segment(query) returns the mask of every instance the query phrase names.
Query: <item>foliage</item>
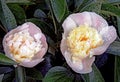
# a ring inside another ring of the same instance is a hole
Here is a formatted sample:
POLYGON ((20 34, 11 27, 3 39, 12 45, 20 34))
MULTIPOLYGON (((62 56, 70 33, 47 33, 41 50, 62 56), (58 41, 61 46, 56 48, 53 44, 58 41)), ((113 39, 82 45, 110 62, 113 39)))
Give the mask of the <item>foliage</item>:
POLYGON ((119 40, 120 34, 120 0, 0 0, 0 33, 1 31, 0 40, 0 69, 0 80, 2 80, 2 82, 42 82, 40 81, 47 82, 114 82, 120 82, 120 76, 119 78, 120 72, 120 43, 120 38, 119 40), (78 74, 72 71, 65 63, 65 61, 60 51, 60 43, 62 36, 63 29, 62 28, 62 24, 64 20, 68 15, 72 13, 82 12, 85 11, 90 11, 95 12, 103 16, 108 22, 116 27, 118 35, 118 37, 115 42, 112 43, 107 50, 106 53, 108 53, 108 59, 112 54, 113 56, 114 57, 110 60, 113 62, 114 66, 109 68, 115 70, 110 72, 112 72, 110 76, 114 77, 115 78, 111 79, 105 76, 109 76, 109 73, 105 72, 102 70, 106 64, 105 63, 103 67, 97 67, 97 63, 96 66, 94 63, 93 68, 93 72, 92 72, 88 74, 78 74), (44 34, 46 35, 48 44, 49 44, 49 49, 45 56, 45 60, 33 68, 28 68, 22 67, 20 66, 16 67, 17 63, 4 55, 4 51, 2 47, 2 41, 3 37, 6 33, 14 28, 19 25, 28 21, 32 22, 35 24, 40 27, 44 34))

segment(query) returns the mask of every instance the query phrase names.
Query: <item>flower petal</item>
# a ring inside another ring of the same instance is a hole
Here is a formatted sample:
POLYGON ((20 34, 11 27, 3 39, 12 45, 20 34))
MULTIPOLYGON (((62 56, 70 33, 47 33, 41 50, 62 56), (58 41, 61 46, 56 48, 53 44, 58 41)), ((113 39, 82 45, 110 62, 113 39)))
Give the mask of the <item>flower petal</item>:
POLYGON ((76 23, 72 20, 74 19, 71 19, 70 15, 63 23, 62 25, 65 33, 64 35, 67 36, 67 35, 72 29, 76 27, 76 23))
POLYGON ((110 27, 106 27, 101 30, 100 33, 102 36, 104 41, 103 45, 92 50, 92 51, 94 54, 95 55, 100 55, 104 53, 112 42, 116 39, 117 35, 116 30, 113 26, 108 26, 110 27))
POLYGON ((80 13, 72 14, 69 16, 74 20, 77 25, 77 27, 81 25, 88 24, 90 27, 91 25, 91 16, 89 12, 84 12, 80 13))
POLYGON ((75 63, 71 61, 71 54, 70 53, 66 51, 64 54, 65 60, 66 58, 67 63, 72 69, 73 70, 78 73, 85 74, 86 73, 90 73, 92 70, 92 66, 91 68, 93 61, 94 63, 95 57, 87 58, 86 58, 82 60, 80 58, 79 62, 75 62, 75 63))
POLYGON ((92 21, 91 27, 95 28, 99 31, 103 28, 107 26, 108 26, 107 22, 104 18, 97 14, 93 12, 90 12, 91 19, 91 23, 92 21))

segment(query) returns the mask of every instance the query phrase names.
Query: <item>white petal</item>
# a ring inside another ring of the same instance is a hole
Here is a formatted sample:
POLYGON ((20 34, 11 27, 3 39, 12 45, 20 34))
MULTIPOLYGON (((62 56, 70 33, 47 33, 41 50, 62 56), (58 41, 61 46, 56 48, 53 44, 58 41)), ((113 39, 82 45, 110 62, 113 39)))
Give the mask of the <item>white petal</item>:
POLYGON ((64 31, 66 37, 70 31, 77 26, 76 25, 76 24, 73 20, 73 18, 72 20, 70 16, 67 18, 66 19, 63 23, 62 25, 64 30, 64 31))

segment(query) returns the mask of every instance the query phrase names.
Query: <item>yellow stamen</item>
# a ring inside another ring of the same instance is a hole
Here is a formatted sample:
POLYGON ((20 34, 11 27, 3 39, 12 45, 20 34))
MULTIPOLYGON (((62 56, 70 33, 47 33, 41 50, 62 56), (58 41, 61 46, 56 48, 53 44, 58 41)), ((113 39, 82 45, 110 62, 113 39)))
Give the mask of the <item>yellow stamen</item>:
POLYGON ((72 56, 72 60, 74 61, 78 61, 80 59, 86 58, 86 57, 91 55, 90 52, 90 50, 99 46, 103 44, 103 40, 101 36, 95 28, 90 27, 87 25, 82 25, 80 26, 75 28, 71 31, 70 32, 67 38, 67 42, 68 50, 71 52, 72 56))

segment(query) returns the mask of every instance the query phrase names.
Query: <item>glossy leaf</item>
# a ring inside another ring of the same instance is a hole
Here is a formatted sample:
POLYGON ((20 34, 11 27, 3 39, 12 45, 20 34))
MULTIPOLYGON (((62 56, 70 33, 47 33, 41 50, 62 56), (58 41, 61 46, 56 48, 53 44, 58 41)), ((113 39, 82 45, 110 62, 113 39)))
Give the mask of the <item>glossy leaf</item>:
POLYGON ((43 78, 42 74, 40 73, 41 72, 34 68, 27 68, 26 71, 26 76, 30 77, 36 80, 42 80, 43 78))
POLYGON ((99 70, 95 65, 94 63, 93 68, 93 69, 91 73, 87 74, 82 74, 82 76, 84 80, 84 82, 105 82, 99 70))
POLYGON ((66 0, 50 0, 52 8, 53 11, 56 18, 58 22, 62 22, 61 21, 63 18, 67 9, 67 5, 66 0))
POLYGON ((2 22, 3 26, 9 30, 10 30, 16 27, 17 26, 15 18, 13 14, 8 7, 5 2, 5 0, 0 0, 0 21, 2 22))
POLYGON ((48 72, 43 80, 43 82, 73 82, 74 77, 72 73, 70 71, 63 67, 57 66, 52 68, 48 71, 48 72))
POLYGON ((40 9, 36 9, 34 13, 34 17, 41 18, 46 18, 47 17, 45 13, 40 9))
POLYGON ((120 17, 117 17, 117 24, 118 28, 117 26, 118 30, 118 35, 120 38, 120 17))
MULTIPOLYGON (((119 56, 115 56, 115 62, 114 75, 114 82, 120 82, 120 57, 119 56)), ((120 53, 119 52, 119 54, 120 54, 120 53)))
POLYGON ((7 65, 13 65, 18 64, 16 62, 4 55, 5 54, 0 53, 0 64, 7 65))
POLYGON ((8 6, 13 13, 15 17, 17 22, 20 24, 23 24, 21 23, 25 22, 26 17, 25 10, 24 12, 23 8, 16 4, 8 4, 8 6))
POLYGON ((29 1, 31 0, 6 0, 6 3, 11 3, 24 4, 33 4, 33 3, 29 1))
POLYGON ((120 17, 120 9, 115 6, 114 6, 110 4, 102 4, 101 9, 101 13, 105 14, 106 15, 111 15, 120 17))
POLYGON ((16 82, 26 82, 25 77, 26 76, 25 73, 24 67, 22 67, 18 65, 15 70, 16 76, 16 82))
POLYGON ((120 42, 118 41, 114 41, 108 48, 106 52, 111 54, 120 56, 120 42))

